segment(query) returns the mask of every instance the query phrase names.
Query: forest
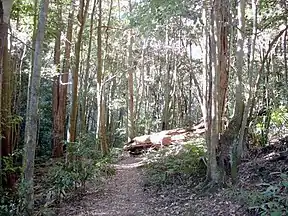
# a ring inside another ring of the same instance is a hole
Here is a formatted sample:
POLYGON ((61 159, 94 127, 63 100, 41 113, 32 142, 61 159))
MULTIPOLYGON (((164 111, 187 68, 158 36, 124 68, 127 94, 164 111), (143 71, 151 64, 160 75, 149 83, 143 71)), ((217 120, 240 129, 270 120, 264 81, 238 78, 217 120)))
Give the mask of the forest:
POLYGON ((288 2, 283 0, 23 0, 0 0, 0 216, 58 215, 62 216, 99 215, 118 216, 231 215, 270 215, 277 216, 288 215, 288 2))

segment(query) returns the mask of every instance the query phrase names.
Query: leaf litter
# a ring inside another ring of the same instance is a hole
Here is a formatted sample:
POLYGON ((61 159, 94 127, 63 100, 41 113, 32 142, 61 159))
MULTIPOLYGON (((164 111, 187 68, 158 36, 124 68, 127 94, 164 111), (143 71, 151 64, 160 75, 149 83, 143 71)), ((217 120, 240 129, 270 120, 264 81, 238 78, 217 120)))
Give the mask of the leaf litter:
POLYGON ((135 157, 126 156, 115 165, 116 173, 112 178, 108 180, 101 190, 89 187, 84 196, 79 199, 76 198, 68 202, 63 203, 58 215, 61 216, 92 216, 96 215, 123 216, 172 216, 176 215, 187 216, 212 215, 231 216, 260 215, 259 213, 248 211, 248 206, 239 195, 240 190, 258 191, 270 183, 274 183, 279 181, 279 173, 287 173, 288 169, 287 158, 280 158, 278 157, 267 159, 267 155, 271 154, 271 152, 283 152, 283 145, 287 152, 287 140, 284 142, 279 142, 273 146, 268 148, 258 148, 254 151, 254 155, 250 155, 248 160, 240 165, 239 170, 239 182, 236 186, 220 189, 213 193, 200 194, 195 192, 194 187, 186 183, 166 186, 160 189, 145 186, 144 180, 143 160, 143 156, 135 157))

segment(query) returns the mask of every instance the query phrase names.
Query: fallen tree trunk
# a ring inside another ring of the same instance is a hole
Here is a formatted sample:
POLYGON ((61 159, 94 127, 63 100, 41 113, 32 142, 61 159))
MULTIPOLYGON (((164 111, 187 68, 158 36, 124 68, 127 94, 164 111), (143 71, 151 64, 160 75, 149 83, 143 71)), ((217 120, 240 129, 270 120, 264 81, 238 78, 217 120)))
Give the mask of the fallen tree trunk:
POLYGON ((152 148, 153 149, 158 149, 167 146, 175 144, 183 144, 183 143, 188 141, 193 138, 200 136, 205 132, 204 125, 204 123, 202 127, 201 122, 200 124, 195 126, 191 129, 178 128, 178 129, 167 130, 156 133, 136 137, 129 142, 125 144, 123 148, 125 151, 129 151, 132 155, 136 155, 140 154, 148 149, 152 148))

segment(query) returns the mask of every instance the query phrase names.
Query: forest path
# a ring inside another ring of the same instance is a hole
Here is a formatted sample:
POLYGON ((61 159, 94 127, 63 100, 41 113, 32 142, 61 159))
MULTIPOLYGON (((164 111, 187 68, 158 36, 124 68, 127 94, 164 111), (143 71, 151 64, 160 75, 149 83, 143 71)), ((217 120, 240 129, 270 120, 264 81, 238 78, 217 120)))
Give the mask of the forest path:
POLYGON ((142 169, 138 168, 142 165, 142 159, 139 157, 126 157, 115 165, 116 169, 116 174, 112 178, 108 180, 104 187, 103 191, 95 191, 91 188, 86 195, 79 200, 71 202, 61 209, 58 215, 62 216, 95 216, 101 215, 108 216, 149 216, 153 215, 153 208, 148 203, 147 194, 144 193, 142 185, 142 169))

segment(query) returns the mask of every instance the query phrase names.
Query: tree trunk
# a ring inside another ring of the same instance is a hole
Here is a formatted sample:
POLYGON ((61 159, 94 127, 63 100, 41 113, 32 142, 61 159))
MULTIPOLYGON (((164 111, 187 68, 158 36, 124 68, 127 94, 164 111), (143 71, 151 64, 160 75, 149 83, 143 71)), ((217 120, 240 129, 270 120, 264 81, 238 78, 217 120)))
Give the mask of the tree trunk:
POLYGON ((216 0, 213 7, 211 14, 210 46, 210 50, 211 74, 211 104, 208 106, 211 106, 210 128, 208 127, 210 131, 209 159, 210 173, 210 177, 213 184, 220 184, 220 177, 219 168, 217 164, 216 154, 216 150, 219 145, 219 134, 220 130, 219 125, 221 125, 219 122, 221 121, 219 113, 221 112, 221 107, 220 103, 222 102, 218 96, 219 89, 220 73, 220 65, 216 63, 222 60, 220 60, 221 55, 219 53, 219 32, 215 31, 217 27, 217 23, 219 22, 219 18, 217 13, 218 7, 217 7, 221 0, 216 0))
POLYGON ((98 106, 97 118, 96 139, 100 141, 100 145, 102 152, 103 155, 107 155, 109 151, 107 142, 106 133, 105 109, 105 102, 103 99, 103 90, 104 90, 102 82, 103 76, 102 72, 103 68, 102 53, 102 29, 101 31, 102 25, 102 0, 99 0, 99 6, 98 4, 99 9, 98 20, 97 44, 97 108, 98 106))
POLYGON ((219 85, 219 114, 218 112, 219 118, 219 132, 221 133, 223 129, 223 120, 222 120, 225 114, 226 101, 227 95, 228 86, 229 70, 229 63, 228 30, 229 26, 228 24, 230 20, 229 19, 228 9, 229 5, 229 0, 217 0, 218 3, 216 3, 215 7, 217 7, 216 12, 217 13, 216 17, 216 25, 217 31, 216 29, 217 37, 217 46, 218 54, 217 52, 218 64, 218 70, 220 82, 219 85))
POLYGON ((66 35, 65 46, 65 51, 64 56, 62 74, 57 75, 57 80, 58 81, 54 80, 57 89, 54 88, 53 95, 53 125, 54 123, 53 132, 53 144, 52 157, 57 158, 63 156, 63 141, 65 138, 66 112, 67 102, 67 85, 69 85, 68 81, 68 77, 70 65, 71 42, 72 40, 73 19, 74 17, 74 1, 76 0, 71 0, 70 11, 68 18, 68 23, 66 35))
POLYGON ((80 61, 81 44, 82 40, 82 36, 86 19, 87 13, 89 6, 89 0, 86 0, 86 4, 84 4, 84 0, 80 0, 80 6, 78 16, 78 20, 80 24, 80 28, 78 33, 77 40, 75 47, 75 67, 73 71, 73 82, 72 101, 72 105, 70 119, 70 129, 69 127, 70 133, 70 142, 74 142, 76 141, 77 131, 76 132, 77 124, 78 103, 78 81, 80 61))
POLYGON ((171 76, 170 78, 171 65, 169 57, 169 30, 168 25, 165 29, 165 51, 166 49, 165 56, 166 72, 164 81, 165 85, 164 90, 164 106, 162 120, 162 130, 166 130, 169 129, 170 125, 169 126, 170 113, 170 109, 169 109, 171 94, 170 96, 171 81, 170 83, 171 76))
POLYGON ((26 210, 24 215, 33 215, 34 197, 33 183, 34 169, 35 150, 36 146, 37 133, 38 111, 38 105, 40 85, 41 67, 42 45, 44 39, 44 35, 47 15, 48 10, 49 0, 42 0, 37 31, 34 56, 33 69, 29 82, 30 88, 29 99, 29 103, 27 109, 27 115, 25 131, 25 142, 23 160, 24 176, 24 180, 27 186, 25 193, 26 201, 25 199, 26 206, 26 210))
MULTIPOLYGON (((223 134, 221 143, 226 142, 231 143, 233 147, 232 155, 231 174, 232 179, 235 184, 237 176, 237 166, 239 165, 240 161, 238 141, 244 109, 243 81, 242 76, 243 72, 244 56, 245 29, 245 0, 242 0, 238 3, 237 8, 238 25, 237 30, 237 39, 236 62, 236 93, 235 99, 236 101, 234 109, 234 113, 232 119, 229 124, 226 131, 223 134)), ((222 159, 223 164, 224 159, 222 159)))
POLYGON ((211 56, 210 47, 211 49, 210 42, 210 37, 209 33, 210 29, 210 24, 208 21, 208 19, 210 15, 208 12, 208 2, 203 2, 203 8, 202 17, 204 25, 203 32, 203 46, 204 50, 203 55, 203 98, 202 113, 206 132, 205 136, 206 140, 208 158, 207 177, 207 182, 211 180, 211 171, 212 173, 211 167, 213 166, 209 165, 212 163, 210 155, 211 153, 211 68, 210 64, 211 60, 210 54, 211 56))
POLYGON ((255 49, 257 36, 257 5, 256 0, 252 0, 253 24, 253 28, 251 54, 251 59, 249 60, 250 64, 248 65, 248 69, 249 75, 248 73, 249 81, 249 93, 247 101, 245 105, 241 126, 239 137, 239 144, 237 150, 237 157, 239 158, 243 156, 244 152, 244 147, 245 133, 248 120, 249 112, 252 105, 253 89, 257 82, 257 80, 256 80, 253 85, 253 76, 255 75, 254 68, 255 49))
MULTIPOLYGON (((63 145, 65 125, 65 118, 64 114, 63 109, 65 106, 63 108, 63 102, 66 95, 63 95, 63 87, 60 82, 61 77, 60 70, 60 59, 61 37, 61 33, 62 25, 59 25, 59 28, 57 29, 55 41, 54 54, 54 63, 56 67, 57 73, 58 74, 54 77, 53 84, 53 97, 52 101, 53 119, 53 142, 52 157, 58 158, 62 156, 63 156, 63 145)), ((56 2, 58 9, 57 7, 58 13, 58 19, 61 23, 62 22, 62 18, 61 16, 62 12, 62 8, 59 2, 59 1, 56 2)))
MULTIPOLYGON (((133 75, 134 71, 132 51, 133 42, 132 29, 129 30, 128 43, 128 107, 129 105, 128 111, 129 115, 128 116, 128 141, 132 140, 135 136, 135 124, 134 105, 134 91, 133 84, 134 86, 133 75)), ((129 0, 129 10, 131 14, 132 12, 132 5, 131 0, 129 0)))
MULTIPOLYGON (((8 33, 8 28, 10 13, 12 7, 13 1, 9 0, 2 0, 0 3, 0 37, 1 41, 0 48, 0 123, 1 121, 0 128, 0 188, 2 185, 2 156, 8 156, 13 152, 12 146, 10 141, 11 129, 10 131, 11 125, 11 118, 10 120, 11 112, 11 89, 10 89, 12 73, 9 69, 8 58, 8 39, 7 41, 8 33)), ((16 182, 10 178, 10 174, 6 172, 7 178, 6 186, 12 188, 16 182)))
POLYGON ((94 16, 96 8, 96 4, 97 2, 98 1, 94 0, 93 7, 90 20, 90 24, 89 39, 88 49, 86 61, 86 65, 83 84, 84 88, 82 100, 82 104, 81 123, 81 132, 86 132, 86 127, 87 129, 86 123, 87 119, 86 118, 87 106, 87 102, 88 86, 88 82, 90 66, 91 51, 92 47, 92 43, 94 23, 94 16))

